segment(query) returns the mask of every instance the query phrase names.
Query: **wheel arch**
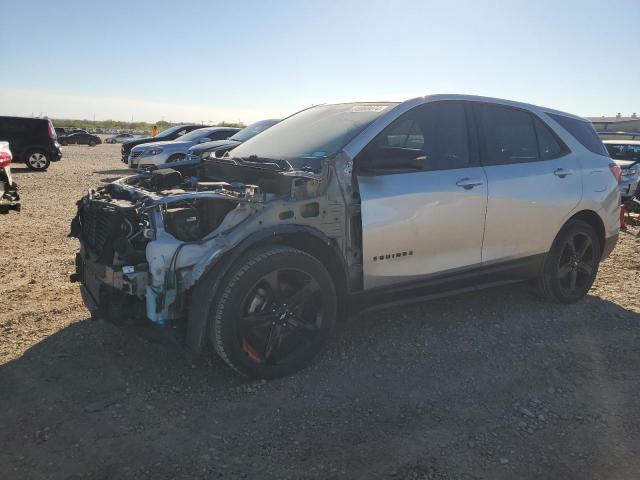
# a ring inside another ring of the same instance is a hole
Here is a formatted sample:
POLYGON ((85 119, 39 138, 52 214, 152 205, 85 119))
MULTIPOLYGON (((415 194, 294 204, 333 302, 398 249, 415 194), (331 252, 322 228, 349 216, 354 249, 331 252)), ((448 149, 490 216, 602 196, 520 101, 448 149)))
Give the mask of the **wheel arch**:
POLYGON ((283 245, 298 249, 312 256, 322 263, 333 279, 337 294, 339 317, 343 317, 347 310, 347 301, 349 292, 348 269, 336 242, 317 229, 312 227, 300 225, 282 225, 275 228, 261 230, 250 235, 216 261, 212 261, 197 279, 195 284, 189 291, 189 308, 186 341, 187 348, 193 355, 199 355, 204 348, 208 325, 207 321, 212 301, 217 295, 224 280, 232 266, 237 262, 244 253, 255 248, 270 245, 283 245), (213 289, 207 290, 205 285, 213 283, 213 289))
POLYGON ((583 210, 578 212, 568 219, 565 225, 570 221, 575 220, 580 220, 585 222, 594 228, 598 236, 600 243, 601 250, 604 249, 605 243, 605 228, 604 223, 600 216, 596 212, 592 210, 583 210))

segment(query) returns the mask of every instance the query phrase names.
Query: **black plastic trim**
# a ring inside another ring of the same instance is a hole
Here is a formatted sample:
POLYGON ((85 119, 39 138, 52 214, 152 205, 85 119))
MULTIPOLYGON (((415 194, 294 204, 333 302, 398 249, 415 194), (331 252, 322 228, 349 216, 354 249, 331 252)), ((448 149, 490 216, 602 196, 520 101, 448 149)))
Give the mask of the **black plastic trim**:
POLYGON ((419 280, 388 287, 380 287, 367 290, 351 296, 350 311, 353 313, 374 308, 385 308, 390 305, 395 305, 452 295, 457 293, 476 290, 489 287, 523 281, 538 277, 541 273, 546 254, 539 254, 523 258, 485 265, 479 265, 468 268, 435 274, 419 280))
POLYGON ((616 245, 618 240, 619 234, 615 234, 605 239, 603 247, 603 250, 601 259, 603 260, 609 257, 616 245))

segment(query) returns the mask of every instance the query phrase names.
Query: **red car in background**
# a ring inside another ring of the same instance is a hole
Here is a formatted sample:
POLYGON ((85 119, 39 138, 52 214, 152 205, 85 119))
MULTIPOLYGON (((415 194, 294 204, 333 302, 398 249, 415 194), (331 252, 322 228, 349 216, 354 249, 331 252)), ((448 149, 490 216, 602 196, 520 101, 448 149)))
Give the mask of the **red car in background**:
POLYGON ((5 141, 0 141, 0 213, 8 213, 11 209, 19 211, 20 209, 20 199, 17 190, 17 185, 12 179, 10 167, 12 160, 12 155, 9 147, 9 143, 5 141))

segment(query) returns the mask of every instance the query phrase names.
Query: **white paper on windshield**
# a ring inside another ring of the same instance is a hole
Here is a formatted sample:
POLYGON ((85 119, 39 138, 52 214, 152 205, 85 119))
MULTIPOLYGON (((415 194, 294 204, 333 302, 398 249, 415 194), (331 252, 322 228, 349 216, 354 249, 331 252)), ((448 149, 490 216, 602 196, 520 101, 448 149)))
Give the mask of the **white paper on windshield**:
POLYGON ((364 112, 380 112, 384 110, 389 107, 386 105, 357 105, 352 107, 351 112, 357 112, 355 113, 364 112))

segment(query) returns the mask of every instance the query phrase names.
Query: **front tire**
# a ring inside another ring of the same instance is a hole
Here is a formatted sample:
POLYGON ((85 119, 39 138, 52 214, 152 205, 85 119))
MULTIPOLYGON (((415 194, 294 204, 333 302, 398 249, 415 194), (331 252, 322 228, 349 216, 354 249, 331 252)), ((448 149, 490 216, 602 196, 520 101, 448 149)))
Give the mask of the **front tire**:
POLYGON ((269 246, 250 251, 240 258, 227 275, 219 294, 209 311, 209 329, 210 339, 217 353, 230 366, 244 375, 255 378, 271 379, 289 375, 306 367, 329 340, 336 320, 337 308, 337 298, 332 278, 323 265, 315 258, 299 250, 282 246, 269 246))
POLYGON ((33 150, 26 153, 26 164, 29 169, 36 171, 43 171, 47 170, 50 164, 50 160, 46 152, 38 150, 33 150))
POLYGON ((571 220, 559 232, 545 261, 542 274, 537 283, 537 290, 540 296, 546 299, 562 303, 573 303, 586 296, 596 277, 602 253, 602 247, 599 237, 592 226, 582 220, 571 220))

